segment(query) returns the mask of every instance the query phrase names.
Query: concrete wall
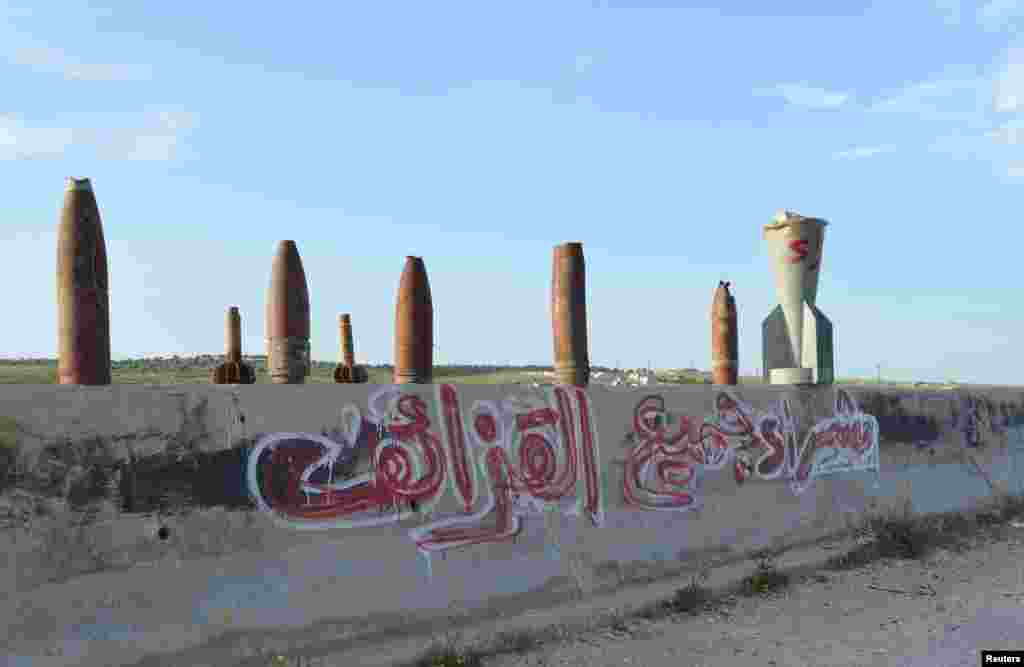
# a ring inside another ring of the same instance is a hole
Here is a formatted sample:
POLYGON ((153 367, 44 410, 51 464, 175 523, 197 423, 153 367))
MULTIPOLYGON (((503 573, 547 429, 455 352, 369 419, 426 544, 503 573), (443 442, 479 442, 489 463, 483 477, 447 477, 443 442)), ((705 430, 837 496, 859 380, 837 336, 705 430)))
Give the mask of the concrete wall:
POLYGON ((999 388, 924 393, 836 387, 786 388, 650 387, 638 390, 465 386, 119 386, 92 388, 14 385, 0 391, 0 619, 0 657, 10 665, 266 665, 258 653, 304 646, 326 651, 370 630, 385 632, 476 606, 509 611, 606 590, 708 554, 784 545, 824 536, 864 513, 910 506, 919 513, 967 508, 1000 491, 1022 491, 1018 451, 1024 426, 1024 392, 999 388))

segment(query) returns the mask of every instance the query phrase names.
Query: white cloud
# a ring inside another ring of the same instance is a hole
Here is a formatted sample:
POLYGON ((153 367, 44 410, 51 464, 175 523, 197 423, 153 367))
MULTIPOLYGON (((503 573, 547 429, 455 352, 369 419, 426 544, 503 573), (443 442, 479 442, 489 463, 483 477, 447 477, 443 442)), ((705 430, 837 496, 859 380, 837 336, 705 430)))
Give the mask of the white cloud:
POLYGON ((881 145, 875 146, 857 147, 850 149, 833 153, 833 159, 844 160, 852 160, 863 159, 886 153, 890 153, 895 151, 896 147, 892 145, 881 145))
POLYGON ((110 159, 116 159, 140 161, 168 161, 174 159, 185 138, 197 124, 196 114, 180 111, 161 111, 148 114, 138 126, 118 129, 101 134, 98 146, 101 156, 110 159))
POLYGON ((949 24, 954 25, 959 25, 961 21, 962 9, 960 0, 934 0, 934 6, 943 16, 944 20, 949 24))
POLYGON ((0 116, 0 160, 17 160, 59 158, 74 147, 91 148, 102 159, 145 161, 169 161, 178 157, 188 135, 197 124, 196 114, 178 110, 162 110, 143 114, 135 124, 118 128, 100 128, 86 125, 74 127, 57 127, 33 126, 14 116, 0 116))
POLYGON ((591 54, 580 54, 576 56, 575 63, 575 70, 577 74, 585 74, 592 68, 596 61, 596 58, 591 54))
POLYGON ((74 132, 71 128, 53 127, 30 127, 14 115, 0 115, 0 160, 24 160, 53 158, 62 156, 75 139, 74 132))
POLYGON ((954 129, 948 133, 934 139, 926 148, 932 152, 943 153, 957 160, 983 159, 993 162, 997 159, 998 153, 992 139, 992 131, 980 132, 964 132, 958 129, 954 129))
POLYGON ((997 114, 1024 111, 1024 49, 1009 50, 1001 68, 992 68, 983 73, 962 68, 947 71, 945 76, 912 84, 869 107, 868 112, 882 114, 904 114, 914 119, 935 122, 945 128, 927 148, 932 151, 944 153, 958 159, 981 158, 1001 165, 1007 156, 1000 152, 1000 145, 1013 146, 1024 144, 1024 119, 1001 121, 997 114))
POLYGON ((775 88, 755 90, 755 94, 763 96, 780 96, 792 105, 813 109, 832 109, 840 107, 848 101, 850 97, 849 93, 832 91, 799 83, 778 84, 775 88))
POLYGON ((16 50, 10 58, 10 62, 17 65, 27 66, 37 71, 62 74, 67 80, 92 81, 140 80, 146 80, 152 78, 152 70, 148 65, 128 64, 111 64, 85 63, 69 56, 59 48, 36 46, 16 50))
POLYGON ((1007 173, 1011 178, 1018 179, 1024 181, 1024 162, 1016 162, 1009 165, 1007 169, 1007 173))
MULTIPOLYGON (((975 23, 987 30, 993 31, 1005 29, 1013 25, 1017 19, 1024 17, 1024 0, 989 0, 973 11, 975 23)), ((962 24, 965 11, 964 3, 960 0, 932 0, 933 7, 941 15, 947 24, 957 26, 962 24)), ((972 8, 965 9, 970 13, 972 8)))
POLYGON ((980 117, 991 102, 991 82, 985 77, 946 78, 914 83, 868 107, 867 111, 871 113, 904 114, 913 115, 922 120, 955 122, 972 124, 978 122, 980 117))
POLYGON ((993 91, 994 100, 993 102, 995 111, 1002 113, 1024 111, 1024 48, 1011 49, 1007 57, 1007 62, 995 79, 993 91))
POLYGON ((990 133, 990 137, 997 143, 1008 145, 1024 145, 1024 120, 1021 120, 1005 124, 990 133))
POLYGON ((989 30, 997 30, 1006 27, 1014 21, 1024 15, 1024 3, 1020 0, 991 0, 978 9, 977 18, 978 23, 989 30))

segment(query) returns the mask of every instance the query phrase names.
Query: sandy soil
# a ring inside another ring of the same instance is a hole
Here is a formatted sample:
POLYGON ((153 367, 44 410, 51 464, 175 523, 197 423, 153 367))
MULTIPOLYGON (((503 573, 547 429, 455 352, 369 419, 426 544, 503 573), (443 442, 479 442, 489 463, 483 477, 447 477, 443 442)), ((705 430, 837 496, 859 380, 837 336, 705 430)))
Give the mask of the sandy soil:
POLYGON ((483 661, 486 667, 548 667, 630 665, 641 667, 868 666, 944 667, 978 665, 981 649, 1024 649, 1024 524, 1015 524, 1006 539, 977 538, 970 548, 959 552, 941 550, 921 561, 888 561, 845 572, 822 572, 795 583, 783 592, 753 598, 734 598, 696 616, 683 615, 652 622, 631 619, 613 629, 587 634, 525 654, 496 656, 483 661))

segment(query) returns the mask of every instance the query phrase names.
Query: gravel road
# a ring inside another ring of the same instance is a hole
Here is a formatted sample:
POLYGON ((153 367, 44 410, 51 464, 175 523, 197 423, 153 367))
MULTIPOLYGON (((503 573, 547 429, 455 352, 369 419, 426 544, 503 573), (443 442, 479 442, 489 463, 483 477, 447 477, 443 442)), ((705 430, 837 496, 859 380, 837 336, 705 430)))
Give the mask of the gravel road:
POLYGON ((1015 524, 1003 538, 979 537, 962 551, 940 550, 921 561, 885 561, 845 572, 825 571, 792 584, 786 590, 753 598, 730 598, 695 616, 679 615, 656 621, 629 619, 614 629, 585 634, 561 643, 544 645, 526 654, 495 656, 484 661, 485 667, 552 667, 622 665, 641 667, 867 666, 940 667, 979 665, 980 649, 1024 649, 1024 524, 1015 524))

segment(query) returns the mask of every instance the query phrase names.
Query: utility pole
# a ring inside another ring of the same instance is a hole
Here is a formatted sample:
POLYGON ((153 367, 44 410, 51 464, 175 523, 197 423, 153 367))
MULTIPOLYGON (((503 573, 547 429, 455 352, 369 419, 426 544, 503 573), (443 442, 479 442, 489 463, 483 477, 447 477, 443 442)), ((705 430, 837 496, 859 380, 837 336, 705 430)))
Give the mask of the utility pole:
POLYGON ((879 364, 876 364, 877 376, 877 384, 881 385, 881 363, 877 363, 879 364))

